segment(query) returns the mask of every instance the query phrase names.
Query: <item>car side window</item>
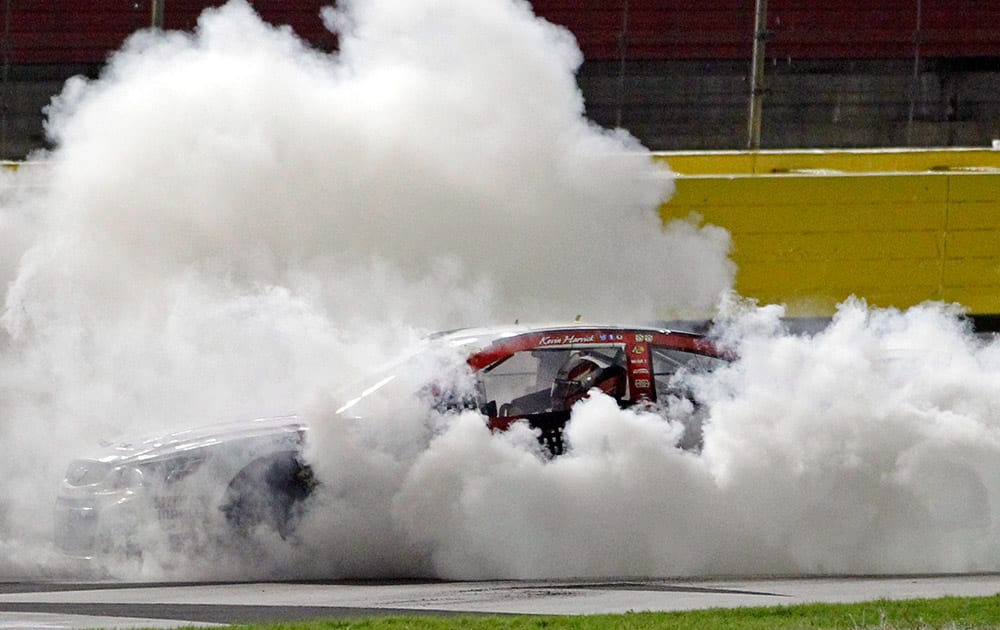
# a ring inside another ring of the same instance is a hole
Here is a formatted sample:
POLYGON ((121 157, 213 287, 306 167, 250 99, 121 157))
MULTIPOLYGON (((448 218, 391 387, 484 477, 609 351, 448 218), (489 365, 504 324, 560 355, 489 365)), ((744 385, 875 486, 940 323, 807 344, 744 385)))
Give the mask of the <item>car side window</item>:
POLYGON ((705 411, 697 399, 688 378, 711 371, 725 363, 721 359, 670 348, 653 346, 651 353, 658 410, 665 418, 682 423, 684 430, 677 444, 681 449, 692 451, 700 451, 703 440, 703 426, 705 411))
POLYGON ((549 349, 517 352, 502 362, 483 371, 480 375, 482 391, 488 406, 493 409, 495 404, 496 414, 502 416, 517 416, 541 413, 550 408, 551 390, 556 373, 569 354, 569 349, 549 349))
POLYGON ((627 384, 623 347, 610 345, 581 349, 559 348, 534 349, 515 353, 504 361, 480 372, 481 390, 491 415, 502 417, 525 416, 556 412, 565 414, 575 401, 587 395, 591 388, 598 388, 621 400, 626 398, 627 384), (617 387, 609 387, 608 377, 613 377, 617 387))
POLYGON ((683 383, 684 377, 693 374, 708 372, 723 364, 723 360, 708 356, 666 347, 654 346, 652 350, 652 360, 656 395, 658 400, 663 400, 670 395, 686 397, 686 388, 683 383))

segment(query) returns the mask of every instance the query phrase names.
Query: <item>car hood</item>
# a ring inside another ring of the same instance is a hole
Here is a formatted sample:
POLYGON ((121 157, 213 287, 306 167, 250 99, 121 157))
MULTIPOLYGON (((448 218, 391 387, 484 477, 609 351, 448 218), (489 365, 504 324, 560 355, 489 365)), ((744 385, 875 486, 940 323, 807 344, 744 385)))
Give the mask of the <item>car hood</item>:
POLYGON ((281 416, 210 425, 166 433, 152 435, 137 439, 126 439, 103 443, 104 449, 93 459, 108 464, 126 463, 132 461, 140 462, 187 453, 240 441, 269 438, 286 434, 290 437, 296 437, 306 430, 305 424, 296 416, 281 416))

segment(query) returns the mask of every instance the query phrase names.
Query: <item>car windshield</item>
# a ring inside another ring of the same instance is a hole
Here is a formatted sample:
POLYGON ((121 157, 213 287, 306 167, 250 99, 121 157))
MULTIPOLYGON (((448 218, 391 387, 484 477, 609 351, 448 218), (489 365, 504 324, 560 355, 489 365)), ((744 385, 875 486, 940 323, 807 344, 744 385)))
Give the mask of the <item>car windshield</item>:
POLYGON ((335 397, 339 405, 335 414, 350 416, 366 416, 387 405, 395 405, 412 398, 423 398, 432 406, 446 405, 449 398, 464 399, 474 395, 475 389, 474 380, 466 363, 466 356, 459 349, 438 343, 429 343, 378 368, 353 384, 342 389, 335 397))

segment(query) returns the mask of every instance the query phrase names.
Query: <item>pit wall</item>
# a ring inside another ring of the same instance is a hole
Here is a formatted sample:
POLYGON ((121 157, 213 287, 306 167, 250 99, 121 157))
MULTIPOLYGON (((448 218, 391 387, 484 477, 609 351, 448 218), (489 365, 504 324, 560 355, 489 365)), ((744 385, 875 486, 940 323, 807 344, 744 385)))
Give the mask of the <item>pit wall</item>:
POLYGON ((836 305, 852 295, 866 299, 872 306, 905 308, 928 300, 960 303, 972 316, 1000 315, 1000 150, 976 149, 939 150, 795 151, 660 153, 655 156, 676 173, 676 194, 659 209, 664 221, 698 215, 703 221, 729 229, 733 242, 732 258, 738 267, 736 287, 739 294, 767 303, 786 303, 790 317, 828 317, 836 305))

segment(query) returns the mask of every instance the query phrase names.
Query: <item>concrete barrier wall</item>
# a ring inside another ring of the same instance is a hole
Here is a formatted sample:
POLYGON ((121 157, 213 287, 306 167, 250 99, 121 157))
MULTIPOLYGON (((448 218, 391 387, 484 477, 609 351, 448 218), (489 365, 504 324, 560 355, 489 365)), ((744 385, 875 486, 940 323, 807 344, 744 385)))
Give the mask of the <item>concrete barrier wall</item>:
MULTIPOLYGON (((664 221, 699 214, 704 221, 727 228, 733 236, 733 258, 738 266, 737 291, 766 303, 787 303, 790 317, 823 317, 831 315, 836 304, 853 295, 867 299, 872 305, 905 308, 930 299, 961 303, 974 315, 1000 316, 1000 151, 947 149, 918 151, 814 151, 659 153, 655 157, 676 172, 676 195, 659 209, 664 221)), ((42 165, 3 162, 4 170, 25 170, 42 165)))
POLYGON ((928 300, 959 302, 976 315, 1000 315, 1000 150, 944 150, 938 151, 739 152, 658 154, 677 174, 677 194, 660 209, 664 220, 699 214, 705 221, 727 228, 733 236, 733 258, 738 266, 737 291, 764 303, 787 303, 791 317, 828 317, 837 303, 854 294, 874 305, 904 308, 928 300))

